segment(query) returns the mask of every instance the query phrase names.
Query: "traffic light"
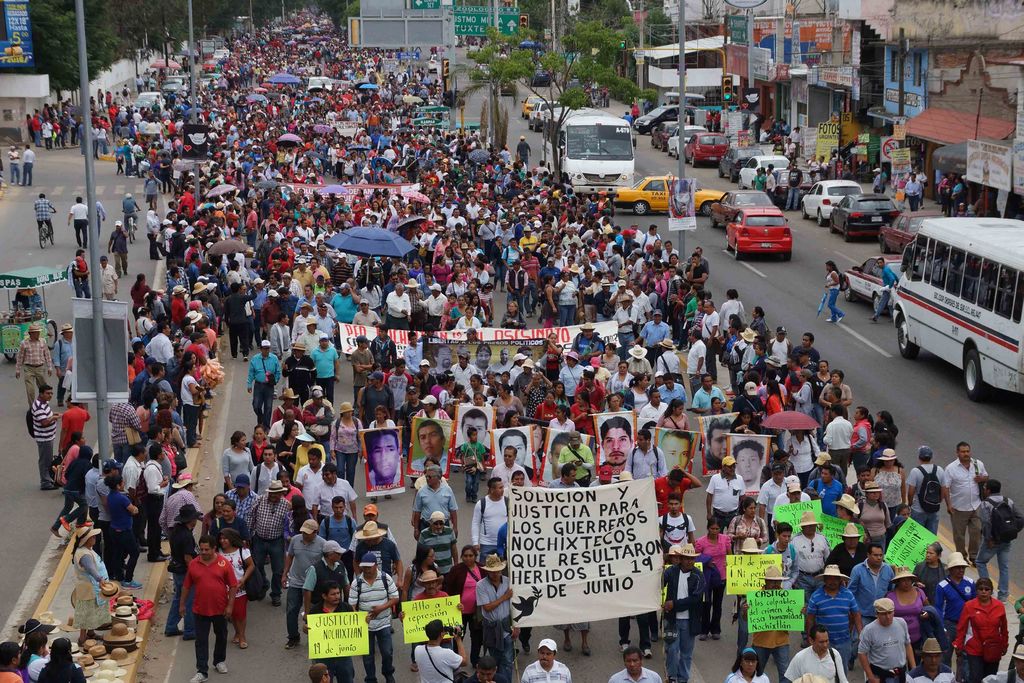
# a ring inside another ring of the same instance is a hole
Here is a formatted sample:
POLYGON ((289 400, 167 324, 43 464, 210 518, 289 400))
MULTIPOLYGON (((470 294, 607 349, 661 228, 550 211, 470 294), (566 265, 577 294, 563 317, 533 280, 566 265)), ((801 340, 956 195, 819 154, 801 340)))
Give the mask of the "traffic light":
POLYGON ((521 14, 519 20, 519 25, 520 29, 529 29, 529 16, 525 14, 521 14))
POLYGON ((734 98, 733 79, 731 75, 723 75, 721 81, 721 97, 723 104, 731 104, 734 98))
POLYGON ((442 59, 442 80, 443 88, 446 89, 448 88, 450 72, 450 66, 449 59, 442 59))
POLYGON ((620 41, 620 49, 625 49, 626 45, 626 41, 627 40, 623 39, 621 40, 620 41))

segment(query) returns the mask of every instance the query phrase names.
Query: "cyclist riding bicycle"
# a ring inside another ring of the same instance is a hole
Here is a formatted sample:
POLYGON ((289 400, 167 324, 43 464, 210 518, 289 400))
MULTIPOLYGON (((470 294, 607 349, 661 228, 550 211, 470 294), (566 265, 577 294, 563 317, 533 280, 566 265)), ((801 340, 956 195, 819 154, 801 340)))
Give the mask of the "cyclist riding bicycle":
POLYGON ((137 220, 136 215, 140 208, 134 199, 131 193, 126 193, 122 203, 122 208, 124 216, 124 226, 130 230, 134 230, 137 220))
POLYGON ((52 216, 56 213, 56 209, 46 197, 45 193, 40 193, 34 204, 34 209, 36 217, 38 230, 42 230, 43 226, 47 226, 51 235, 53 234, 52 216))

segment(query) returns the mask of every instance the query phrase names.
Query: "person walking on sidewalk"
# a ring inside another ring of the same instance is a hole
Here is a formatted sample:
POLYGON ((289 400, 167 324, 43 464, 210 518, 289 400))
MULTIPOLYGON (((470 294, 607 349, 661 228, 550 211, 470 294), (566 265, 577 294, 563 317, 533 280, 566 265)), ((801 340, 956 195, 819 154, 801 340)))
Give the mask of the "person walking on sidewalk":
POLYGON ((183 636, 185 640, 193 640, 196 636, 193 609, 194 601, 191 595, 184 602, 186 609, 180 609, 184 584, 190 563, 198 556, 193 530, 202 516, 194 505, 186 504, 180 509, 170 532, 170 545, 171 559, 167 568, 173 579, 174 590, 164 631, 164 635, 168 637, 183 636), (178 629, 179 618, 184 617, 184 632, 178 629))
POLYGON ((997 598, 1002 602, 1007 601, 1009 596, 1009 555, 1011 543, 1024 527, 1024 517, 1011 499, 1001 494, 1001 481, 994 479, 990 479, 982 485, 986 496, 979 508, 982 527, 982 544, 977 555, 976 564, 980 578, 989 578, 988 563, 995 556, 999 568, 998 591, 997 598))
POLYGON ((198 549, 199 555, 189 563, 178 608, 184 613, 188 599, 191 595, 196 631, 195 649, 197 674, 191 678, 191 683, 203 683, 208 680, 209 666, 209 633, 212 625, 215 639, 213 657, 215 670, 226 675, 227 621, 232 613, 237 580, 229 562, 217 554, 215 539, 209 535, 204 535, 199 539, 198 549))

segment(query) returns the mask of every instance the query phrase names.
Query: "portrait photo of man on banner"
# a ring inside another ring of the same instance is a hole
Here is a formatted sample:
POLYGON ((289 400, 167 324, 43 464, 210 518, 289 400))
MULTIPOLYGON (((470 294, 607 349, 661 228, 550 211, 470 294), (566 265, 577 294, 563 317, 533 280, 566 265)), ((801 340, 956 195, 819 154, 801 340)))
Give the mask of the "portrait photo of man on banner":
POLYGON ((634 447, 636 428, 636 416, 634 412, 616 412, 594 415, 598 444, 600 451, 600 464, 610 464, 614 475, 620 474, 625 468, 628 457, 634 447))
POLYGON ((404 492, 403 480, 401 427, 364 430, 359 433, 364 461, 366 480, 366 493, 369 497, 404 492))
MULTIPOLYGON (((532 480, 534 484, 549 483, 560 477, 560 469, 559 458, 562 450, 570 445, 570 436, 573 432, 548 428, 543 428, 543 449, 540 450, 539 455, 535 455, 532 480)), ((594 453, 595 446, 593 437, 587 434, 579 433, 582 447, 585 447, 594 453)))
POLYGON ((703 467, 702 474, 707 475, 717 473, 721 468, 722 459, 728 454, 727 447, 727 436, 738 413, 726 414, 700 417, 700 423, 703 451, 703 467))
POLYGON ((731 433, 727 435, 727 451, 736 461, 735 471, 737 476, 744 481, 744 491, 748 494, 757 495, 760 489, 760 479, 763 467, 768 465, 772 435, 739 434, 731 433))
POLYGON ((692 472, 694 460, 697 456, 700 444, 700 433, 693 431, 658 428, 653 430, 655 446, 663 450, 667 466, 670 470, 677 467, 688 472, 692 472))
POLYGON ((516 452, 516 463, 525 469, 530 480, 534 479, 534 449, 533 433, 530 426, 514 427, 494 430, 493 439, 495 451, 503 456, 506 448, 514 448, 516 452))
POLYGON ((442 476, 448 477, 449 463, 448 452, 453 421, 423 417, 412 417, 412 431, 407 469, 406 474, 415 477, 422 475, 428 460, 436 464, 441 468, 442 476))
POLYGON ((454 445, 456 449, 468 440, 467 428, 471 426, 477 428, 478 440, 483 440, 486 434, 492 430, 495 422, 495 410, 493 406, 478 406, 468 403, 456 405, 455 422, 458 426, 455 435, 454 445))
POLYGON ((669 230, 676 231, 689 231, 697 229, 696 218, 694 206, 694 196, 696 180, 689 178, 672 178, 670 183, 669 206, 669 230))

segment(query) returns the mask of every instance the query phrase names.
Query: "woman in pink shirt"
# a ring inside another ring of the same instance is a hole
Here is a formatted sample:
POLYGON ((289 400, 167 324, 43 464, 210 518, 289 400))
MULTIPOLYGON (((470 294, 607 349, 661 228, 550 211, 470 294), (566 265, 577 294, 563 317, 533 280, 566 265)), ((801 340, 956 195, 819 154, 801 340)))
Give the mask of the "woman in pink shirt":
POLYGON ((714 564, 720 578, 715 585, 708 585, 704 603, 703 626, 703 633, 697 638, 705 642, 709 637, 717 641, 721 636, 721 626, 722 604, 725 592, 726 562, 726 556, 731 548, 731 538, 721 533, 721 526, 715 518, 710 518, 707 524, 707 533, 696 541, 694 545, 697 552, 708 557, 714 564))

